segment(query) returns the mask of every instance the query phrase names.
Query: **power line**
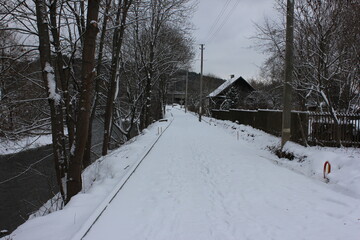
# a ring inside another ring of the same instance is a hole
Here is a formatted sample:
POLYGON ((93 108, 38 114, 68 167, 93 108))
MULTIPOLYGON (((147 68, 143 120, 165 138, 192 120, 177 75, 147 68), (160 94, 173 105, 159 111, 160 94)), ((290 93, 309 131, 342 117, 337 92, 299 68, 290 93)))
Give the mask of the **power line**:
POLYGON ((207 39, 212 35, 213 31, 219 22, 219 21, 225 12, 225 11, 227 8, 229 4, 232 0, 227 0, 223 6, 217 17, 213 23, 208 33, 206 38, 204 39, 207 39))
POLYGON ((239 4, 240 2, 240 0, 237 0, 237 1, 234 5, 232 9, 230 10, 221 23, 216 30, 209 39, 208 42, 209 44, 213 39, 214 41, 214 39, 223 27, 227 22, 230 17, 233 13, 239 4))
POLYGON ((209 38, 210 39, 206 42, 210 43, 216 36, 220 31, 225 24, 226 24, 228 20, 235 10, 239 4, 240 2, 240 0, 237 0, 237 1, 234 5, 233 7, 228 13, 216 30, 209 38))

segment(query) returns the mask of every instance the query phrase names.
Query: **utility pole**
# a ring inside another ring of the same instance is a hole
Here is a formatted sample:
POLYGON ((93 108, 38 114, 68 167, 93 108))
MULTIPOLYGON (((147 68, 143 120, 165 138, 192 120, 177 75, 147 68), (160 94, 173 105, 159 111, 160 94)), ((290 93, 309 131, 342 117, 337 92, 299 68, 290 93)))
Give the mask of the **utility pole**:
POLYGON ((189 71, 187 68, 186 76, 186 80, 185 95, 185 113, 187 112, 188 98, 188 75, 189 71))
POLYGON ((199 116, 199 120, 201 123, 202 109, 202 96, 203 74, 203 56, 204 44, 200 44, 201 54, 201 67, 200 84, 200 97, 199 116))
POLYGON ((286 29, 286 35, 285 70, 285 77, 283 103, 282 125, 282 129, 281 150, 286 142, 290 140, 291 132, 291 103, 292 85, 291 87, 293 68, 293 53, 294 31, 294 0, 287 0, 287 6, 286 29))

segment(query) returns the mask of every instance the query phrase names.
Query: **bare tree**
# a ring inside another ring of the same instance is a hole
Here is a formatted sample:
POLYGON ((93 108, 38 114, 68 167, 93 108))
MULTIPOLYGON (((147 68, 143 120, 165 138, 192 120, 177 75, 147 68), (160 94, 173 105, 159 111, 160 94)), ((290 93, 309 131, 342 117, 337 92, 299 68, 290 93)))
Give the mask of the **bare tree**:
POLYGON ((33 59, 38 52, 38 48, 35 44, 27 42, 27 38, 36 37, 37 31, 35 17, 35 12, 31 12, 26 4, 20 5, 15 1, 7 1, 0 3, 0 79, 1 103, 1 120, 0 129, 2 137, 9 138, 18 138, 26 134, 33 133, 36 128, 41 129, 50 124, 48 110, 42 107, 47 98, 44 94, 42 81, 34 73, 40 70, 33 63, 33 59), (22 27, 26 21, 28 22, 26 30, 22 27))
POLYGON ((142 110, 142 116, 140 120, 140 127, 143 128, 147 127, 151 123, 152 117, 151 111, 152 103, 152 92, 153 88, 160 78, 159 65, 164 65, 160 63, 161 49, 162 43, 160 39, 161 34, 164 33, 165 29, 173 29, 177 28, 180 32, 186 33, 186 20, 184 16, 188 16, 190 13, 191 7, 188 0, 178 0, 174 1, 162 0, 153 0, 149 2, 149 6, 142 15, 147 16, 148 20, 140 25, 142 26, 137 25, 135 31, 135 36, 137 44, 139 59, 141 65, 139 65, 145 79, 144 106, 142 110))
MULTIPOLYGON (((349 22, 356 23, 358 14, 359 5, 358 1, 331 1, 333 0, 319 1, 301 0, 296 2, 295 9, 295 67, 294 71, 295 79, 294 87, 297 96, 295 104, 302 109, 306 109, 306 106, 313 105, 317 106, 321 111, 329 111, 332 116, 334 124, 338 126, 339 122, 336 115, 338 111, 354 111, 356 105, 359 105, 358 89, 359 83, 359 66, 358 49, 353 42, 359 42, 359 30, 355 24, 349 24, 349 22)), ((283 21, 277 22, 272 22, 268 20, 263 26, 257 26, 260 33, 258 37, 264 47, 271 55, 267 62, 268 74, 283 72, 284 50, 284 26, 283 21)), ((284 1, 278 0, 277 8, 284 17, 285 15, 285 8, 284 1)), ((337 126, 339 136, 340 136, 339 129, 337 126)))
POLYGON ((130 138, 140 122, 145 126, 163 115, 163 109, 168 84, 180 68, 192 57, 188 27, 185 23, 190 6, 190 0, 120 0, 116 1, 106 0, 102 8, 100 0, 78 1, 11 0, 0 3, 0 39, 4 44, 0 46, 0 87, 1 101, 0 114, 9 127, 5 132, 1 125, 0 137, 11 132, 14 136, 30 130, 37 131, 41 128, 52 130, 55 165, 58 174, 57 178, 63 200, 67 203, 72 197, 81 190, 81 171, 90 164, 92 122, 97 112, 106 105, 104 147, 106 153, 111 139, 111 129, 114 127, 124 141, 130 138), (98 23, 102 20, 100 40, 97 39, 98 23), (63 184, 62 177, 67 179, 66 188, 63 184), (42 103, 49 100, 49 108, 42 103), (63 134, 67 128, 68 138, 63 134), (36 42, 32 46, 27 42, 36 42), (97 49, 97 62, 95 58, 97 49))
POLYGON ((83 165, 85 169, 91 162, 90 156, 91 154, 92 140, 93 122, 96 116, 97 108, 100 96, 100 84, 102 80, 104 80, 102 74, 104 55, 105 40, 106 34, 108 30, 108 22, 110 15, 110 11, 112 0, 106 0, 103 17, 100 37, 99 44, 96 69, 97 75, 95 81, 95 93, 92 106, 90 119, 88 131, 88 138, 83 159, 83 165))
POLYGON ((48 93, 48 98, 51 115, 51 122, 52 136, 54 159, 58 183, 62 197, 65 199, 65 194, 61 178, 65 175, 67 163, 65 148, 65 141, 63 129, 61 96, 59 95, 55 78, 54 68, 51 64, 51 60, 50 41, 48 29, 48 23, 46 17, 46 6, 44 0, 35 0, 39 41, 40 61, 42 72, 42 78, 44 82, 44 85, 48 93))
MULTIPOLYGON (((173 74, 187 61, 192 57, 190 43, 190 38, 187 36, 188 32, 186 28, 185 20, 180 23, 180 18, 185 18, 185 12, 189 10, 188 1, 135 1, 129 11, 129 23, 124 33, 123 38, 123 49, 114 57, 116 48, 122 47, 122 45, 118 44, 114 45, 112 53, 112 65, 110 73, 111 74, 107 97, 103 149, 103 154, 106 154, 110 141, 113 126, 124 138, 124 140, 129 139, 134 128, 140 123, 141 129, 147 126, 154 119, 160 118, 163 114, 162 110, 165 100, 165 93, 167 86, 167 82, 171 79, 173 74)), ((114 25, 121 27, 122 23, 114 25)), ((113 40, 113 45, 117 42, 113 40)))
POLYGON ((120 54, 123 42, 124 34, 126 25, 127 13, 132 3, 132 0, 123 0, 125 2, 119 1, 117 7, 118 8, 116 16, 115 25, 115 29, 113 35, 113 41, 111 71, 111 77, 109 82, 110 84, 109 89, 107 94, 107 98, 105 114, 104 129, 104 135, 103 142, 102 155, 106 155, 109 145, 112 126, 113 120, 113 114, 114 102, 116 99, 119 91, 120 71, 120 54))
POLYGON ((96 74, 95 61, 96 38, 98 31, 98 17, 100 0, 89 0, 88 5, 86 24, 86 29, 84 35, 84 42, 82 54, 82 70, 81 77, 82 79, 78 110, 78 115, 76 125, 76 132, 75 139, 70 152, 69 171, 67 181, 67 202, 82 189, 82 184, 81 173, 83 168, 82 163, 87 140, 88 130, 91 111, 94 84, 93 84, 96 74))

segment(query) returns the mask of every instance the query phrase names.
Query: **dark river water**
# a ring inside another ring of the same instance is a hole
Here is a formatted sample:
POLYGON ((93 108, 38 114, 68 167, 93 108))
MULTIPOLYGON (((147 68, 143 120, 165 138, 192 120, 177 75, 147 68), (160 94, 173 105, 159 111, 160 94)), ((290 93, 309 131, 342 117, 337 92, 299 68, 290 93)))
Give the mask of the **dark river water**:
MULTIPOLYGON (((38 148, 25 151, 11 155, 0 155, 0 230, 7 230, 9 234, 28 219, 29 215, 36 211, 48 200, 54 196, 58 191, 52 155, 52 146, 49 145, 38 148)), ((93 131, 93 146, 92 151, 99 154, 101 150, 102 132, 102 125, 100 121, 94 122, 93 131)), ((92 160, 97 159, 94 153, 92 160)))
POLYGON ((57 192, 55 173, 52 156, 52 147, 51 145, 26 151, 11 155, 0 156, 0 182, 7 180, 9 181, 0 184, 0 230, 8 230, 9 232, 13 231, 16 227, 28 219, 29 214, 35 211, 57 192), (13 178, 12 180, 8 179, 13 178))

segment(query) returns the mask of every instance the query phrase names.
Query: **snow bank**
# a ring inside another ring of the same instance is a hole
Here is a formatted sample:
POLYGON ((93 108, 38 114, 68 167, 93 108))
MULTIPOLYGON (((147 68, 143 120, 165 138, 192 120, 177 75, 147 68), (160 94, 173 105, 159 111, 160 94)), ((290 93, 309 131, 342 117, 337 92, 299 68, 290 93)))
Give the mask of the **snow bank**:
MULTIPOLYGON (((45 239, 60 240, 71 239, 82 227, 96 209, 100 206, 121 180, 131 169, 134 164, 146 153, 159 136, 158 133, 158 128, 165 129, 169 122, 157 122, 148 127, 143 133, 129 141, 118 149, 111 152, 106 156, 101 158, 83 171, 83 188, 82 192, 73 197, 69 203, 61 210, 53 212, 45 216, 41 216, 40 212, 32 216, 29 220, 19 227, 10 235, 10 239, 15 240, 19 239, 34 240, 45 239)), ((46 204, 50 204, 53 200, 49 200, 41 210, 51 212, 51 208, 46 204)), ((8 236, 0 239, 7 240, 8 236)))
POLYGON ((281 139, 250 126, 240 125, 230 121, 224 121, 211 118, 204 118, 211 124, 223 128, 235 137, 239 134, 240 138, 252 144, 257 145, 259 149, 268 150, 269 154, 265 156, 261 154, 261 157, 265 158, 277 164, 320 181, 325 181, 323 174, 324 163, 327 161, 331 164, 331 173, 326 176, 329 180, 328 184, 333 188, 346 194, 355 197, 360 197, 360 148, 339 148, 312 146, 313 147, 305 147, 289 141, 284 147, 284 151, 292 153, 295 157, 295 159, 291 161, 289 159, 279 158, 269 150, 276 148, 279 148, 281 139))
POLYGON ((19 140, 14 141, 4 140, 5 139, 0 140, 0 155, 12 154, 20 152, 26 150, 43 146, 48 145, 52 143, 52 138, 51 133, 47 135, 31 136, 25 137, 19 140))

